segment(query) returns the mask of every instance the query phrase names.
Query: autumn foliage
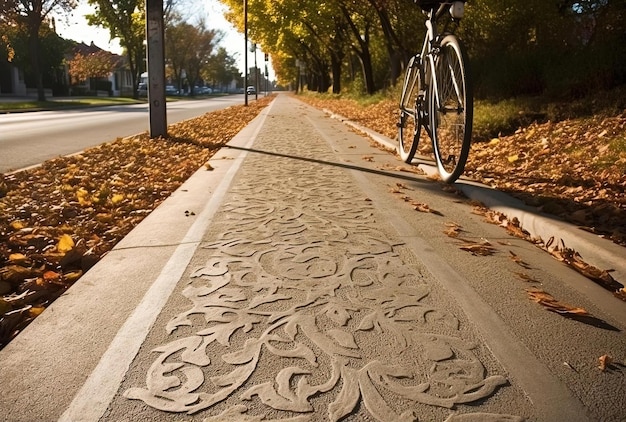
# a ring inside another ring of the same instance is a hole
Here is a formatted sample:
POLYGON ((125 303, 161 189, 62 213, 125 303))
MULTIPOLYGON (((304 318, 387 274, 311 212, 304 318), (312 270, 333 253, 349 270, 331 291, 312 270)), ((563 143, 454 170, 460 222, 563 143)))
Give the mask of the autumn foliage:
POLYGON ((88 150, 80 154, 47 161, 37 168, 3 176, 0 185, 0 347, 4 346, 52 302, 94 265, 143 219, 207 161, 209 157, 243 128, 269 102, 270 98, 263 98, 247 107, 238 106, 206 114, 200 117, 169 126, 170 139, 150 139, 147 134, 118 140, 88 150))
POLYGON ((68 72, 75 82, 81 82, 91 78, 104 78, 109 76, 112 72, 115 65, 115 61, 111 53, 104 51, 100 51, 86 55, 77 52, 73 59, 68 62, 69 68, 68 72))

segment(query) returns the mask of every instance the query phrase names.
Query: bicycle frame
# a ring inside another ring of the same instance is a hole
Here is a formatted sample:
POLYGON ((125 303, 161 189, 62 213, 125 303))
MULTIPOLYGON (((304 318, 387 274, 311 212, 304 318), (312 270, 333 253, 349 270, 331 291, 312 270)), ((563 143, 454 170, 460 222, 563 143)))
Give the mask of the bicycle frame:
MULTIPOLYGON (((437 21, 449 7, 449 3, 441 3, 436 11, 434 8, 427 12, 427 18, 425 25, 427 30, 421 52, 421 57, 426 58, 430 71, 430 86, 434 91, 432 94, 435 98, 437 108, 441 108, 441 103, 438 88, 439 86, 435 70, 435 57, 438 52, 439 44, 439 34, 437 26, 437 21)), ((427 120, 422 117, 422 124, 428 135, 432 138, 432 131, 427 120)), ((425 74, 422 74, 420 79, 426 83, 425 74)), ((424 67, 422 66, 420 71, 424 72, 424 67)))
POLYGON ((421 128, 426 133, 432 142, 438 168, 443 180, 447 182, 454 182, 462 172, 467 158, 471 136, 471 122, 467 123, 468 115, 470 120, 473 112, 471 93, 468 101, 466 96, 468 83, 465 72, 467 59, 464 49, 452 30, 448 30, 448 21, 440 21, 445 12, 450 12, 453 24, 461 19, 464 13, 464 1, 446 0, 422 11, 428 16, 425 22, 426 31, 420 54, 413 56, 409 62, 401 95, 399 129, 399 152, 402 159, 409 164, 418 148, 421 128))

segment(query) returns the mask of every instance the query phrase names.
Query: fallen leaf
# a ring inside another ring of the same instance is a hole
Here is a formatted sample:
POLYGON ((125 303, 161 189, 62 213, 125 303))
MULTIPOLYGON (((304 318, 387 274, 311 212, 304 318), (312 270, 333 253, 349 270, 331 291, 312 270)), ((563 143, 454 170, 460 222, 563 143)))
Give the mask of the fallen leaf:
POLYGON ((24 254, 20 253, 14 253, 9 255, 9 261, 14 264, 21 265, 25 264, 28 260, 28 259, 24 254))
POLYGON ((74 248, 75 244, 71 236, 67 234, 63 234, 59 239, 57 245, 57 251, 61 253, 66 253, 70 251, 70 250, 74 248))
POLYGON ((121 202, 125 199, 125 196, 121 194, 114 194, 111 198, 111 200, 112 204, 116 205, 121 202))
POLYGON ((28 310, 29 316, 34 318, 34 317, 38 316, 43 312, 45 308, 40 306, 41 307, 33 307, 28 310))
POLYGON ((524 273, 518 272, 514 273, 523 280, 530 283, 539 283, 541 282, 524 273))
POLYGON ((530 268, 529 264, 528 264, 522 260, 519 256, 512 251, 509 250, 510 254, 509 258, 519 265, 527 269, 530 268))
POLYGON ((626 301, 626 289, 624 288, 622 288, 614 292, 614 296, 624 301, 626 301))
POLYGON ((543 290, 527 289, 526 291, 530 299, 542 305, 549 311, 564 315, 586 316, 591 315, 584 309, 579 307, 575 307, 559 302, 551 295, 543 290))
POLYGON ((483 241, 482 243, 478 244, 475 243, 473 244, 461 246, 460 249, 471 252, 474 255, 488 256, 493 255, 496 251, 488 241, 483 241))
POLYGON ((14 221, 13 220, 10 224, 10 227, 14 230, 20 230, 24 228, 25 227, 24 223, 18 220, 14 221))
POLYGON ((599 358, 599 367, 598 367, 601 371, 605 371, 607 368, 607 367, 611 365, 613 361, 611 357, 608 355, 604 355, 599 358))
POLYGON ((449 222, 451 223, 446 223, 445 225, 447 228, 444 232, 447 236, 455 238, 459 236, 462 230, 461 226, 453 222, 449 222))

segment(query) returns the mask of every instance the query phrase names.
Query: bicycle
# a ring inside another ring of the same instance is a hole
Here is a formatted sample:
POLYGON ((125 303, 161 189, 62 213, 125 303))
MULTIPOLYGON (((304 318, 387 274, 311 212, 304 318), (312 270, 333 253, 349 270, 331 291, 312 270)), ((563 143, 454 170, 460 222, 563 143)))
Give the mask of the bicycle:
POLYGON ((438 171, 443 181, 449 183, 454 183, 463 172, 469 153, 471 138, 473 114, 473 97, 468 66, 469 61, 464 47, 457 36, 447 30, 447 24, 441 34, 437 31, 439 21, 449 10, 452 23, 456 25, 464 15, 464 1, 451 1, 413 0, 420 5, 427 18, 425 22, 426 33, 421 52, 411 58, 407 66, 400 102, 399 133, 398 153, 404 162, 411 163, 418 148, 422 127, 431 140, 438 171))

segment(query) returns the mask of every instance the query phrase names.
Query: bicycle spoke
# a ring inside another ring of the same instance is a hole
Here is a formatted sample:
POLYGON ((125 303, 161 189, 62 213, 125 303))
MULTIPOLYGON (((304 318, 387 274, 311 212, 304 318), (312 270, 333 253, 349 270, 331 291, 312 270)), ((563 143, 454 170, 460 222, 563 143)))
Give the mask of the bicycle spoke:
POLYGON ((431 105, 434 110, 434 114, 431 118, 433 129, 433 141, 438 168, 443 180, 447 182, 452 182, 458 178, 462 172, 469 152, 469 145, 471 133, 471 109, 468 105, 472 95, 468 96, 463 54, 455 36, 448 36, 442 41, 440 51, 435 63, 437 97, 431 100, 431 105))
POLYGON ((400 115, 398 124, 398 152, 403 161, 410 163, 415 155, 419 141, 419 137, 421 126, 417 110, 419 90, 421 84, 420 75, 419 62, 414 62, 420 58, 416 56, 411 61, 407 68, 400 105, 400 115))

